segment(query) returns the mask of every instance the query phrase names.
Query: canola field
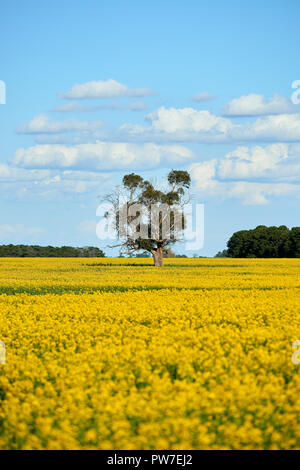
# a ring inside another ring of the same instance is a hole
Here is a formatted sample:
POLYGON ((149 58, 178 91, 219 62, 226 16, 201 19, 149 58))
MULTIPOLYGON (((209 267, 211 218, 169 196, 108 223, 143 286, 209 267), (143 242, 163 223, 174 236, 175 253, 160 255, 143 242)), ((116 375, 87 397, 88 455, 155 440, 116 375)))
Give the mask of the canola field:
POLYGON ((150 259, 2 259, 0 263, 0 339, 6 346, 6 362, 0 365, 0 449, 300 449, 300 364, 292 362, 292 343, 300 338, 300 260, 182 259, 168 259, 164 268, 154 268, 150 259))

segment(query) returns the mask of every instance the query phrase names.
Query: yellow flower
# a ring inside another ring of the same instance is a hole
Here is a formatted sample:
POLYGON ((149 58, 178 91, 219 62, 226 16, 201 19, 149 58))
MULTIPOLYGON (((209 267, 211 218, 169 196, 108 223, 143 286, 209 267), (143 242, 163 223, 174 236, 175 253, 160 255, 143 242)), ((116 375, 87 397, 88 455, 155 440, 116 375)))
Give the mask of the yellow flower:
POLYGON ((178 259, 166 260, 165 268, 153 270, 147 259, 138 260, 138 266, 132 266, 133 259, 17 259, 1 258, 0 263, 0 340, 6 344, 6 364, 0 364, 0 449, 278 449, 300 449, 300 369, 292 360, 292 343, 300 338, 299 259, 292 260, 178 259))

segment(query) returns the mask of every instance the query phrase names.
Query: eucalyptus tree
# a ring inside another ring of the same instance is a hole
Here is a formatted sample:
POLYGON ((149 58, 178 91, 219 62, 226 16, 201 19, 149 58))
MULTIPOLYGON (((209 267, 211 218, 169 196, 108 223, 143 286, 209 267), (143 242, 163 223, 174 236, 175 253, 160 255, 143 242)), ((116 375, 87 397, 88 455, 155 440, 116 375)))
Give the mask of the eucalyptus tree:
POLYGON ((183 208, 189 197, 188 192, 191 182, 190 174, 186 171, 172 170, 168 175, 163 189, 157 187, 149 181, 134 173, 123 176, 122 185, 117 187, 115 191, 105 197, 104 201, 110 203, 110 209, 106 213, 106 217, 116 230, 119 242, 116 246, 121 247, 121 254, 132 254, 141 250, 149 252, 153 257, 155 266, 163 266, 164 250, 182 238, 182 234, 185 227, 185 220, 183 208))

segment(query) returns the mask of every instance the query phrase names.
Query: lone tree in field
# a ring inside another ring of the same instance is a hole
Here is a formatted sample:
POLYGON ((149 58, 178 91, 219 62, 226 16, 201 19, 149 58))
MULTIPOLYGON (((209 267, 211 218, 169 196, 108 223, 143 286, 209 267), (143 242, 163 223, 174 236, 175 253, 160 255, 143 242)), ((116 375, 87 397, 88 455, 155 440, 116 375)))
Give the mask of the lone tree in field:
POLYGON ((105 201, 109 203, 111 208, 106 214, 106 218, 111 220, 121 243, 115 246, 121 247, 121 252, 129 255, 141 250, 146 251, 152 254, 155 266, 163 266, 163 256, 166 249, 180 239, 182 231, 185 227, 185 221, 182 209, 191 181, 190 174, 186 171, 171 170, 167 178, 167 190, 156 189, 152 183, 133 173, 125 175, 122 181, 122 186, 118 187, 115 192, 105 197, 105 201))

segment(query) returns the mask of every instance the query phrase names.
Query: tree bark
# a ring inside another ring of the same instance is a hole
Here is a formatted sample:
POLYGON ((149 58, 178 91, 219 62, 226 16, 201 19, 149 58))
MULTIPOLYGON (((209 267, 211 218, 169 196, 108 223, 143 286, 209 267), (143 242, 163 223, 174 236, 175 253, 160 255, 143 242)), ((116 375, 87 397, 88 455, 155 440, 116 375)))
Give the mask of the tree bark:
POLYGON ((162 247, 158 247, 155 251, 153 250, 152 252, 155 266, 160 267, 164 266, 163 265, 163 249, 162 247))

